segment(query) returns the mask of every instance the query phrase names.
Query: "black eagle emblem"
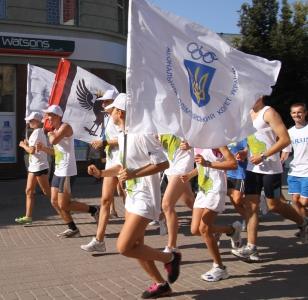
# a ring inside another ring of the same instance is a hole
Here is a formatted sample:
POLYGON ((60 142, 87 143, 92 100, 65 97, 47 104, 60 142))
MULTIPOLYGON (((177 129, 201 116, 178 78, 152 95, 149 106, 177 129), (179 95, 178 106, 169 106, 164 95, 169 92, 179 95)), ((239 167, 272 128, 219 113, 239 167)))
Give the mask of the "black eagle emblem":
POLYGON ((88 88, 86 86, 84 79, 83 79, 78 82, 76 94, 77 94, 77 99, 81 107, 89 111, 92 110, 95 115, 95 119, 91 128, 84 127, 84 128, 90 135, 97 136, 96 132, 99 128, 101 125, 103 132, 103 126, 104 118, 106 114, 102 105, 103 100, 98 100, 96 99, 100 97, 96 94, 92 94, 88 88))

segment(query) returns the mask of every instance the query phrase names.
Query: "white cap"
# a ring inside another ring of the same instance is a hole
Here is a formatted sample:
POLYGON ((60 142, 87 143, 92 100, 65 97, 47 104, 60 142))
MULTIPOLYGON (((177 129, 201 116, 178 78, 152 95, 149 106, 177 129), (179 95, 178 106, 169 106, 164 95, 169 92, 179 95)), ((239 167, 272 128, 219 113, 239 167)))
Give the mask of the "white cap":
POLYGON ((103 96, 96 99, 97 100, 113 100, 117 97, 118 93, 116 90, 107 90, 103 95, 103 96))
POLYGON ((28 115, 25 119, 26 121, 30 121, 34 119, 39 121, 41 122, 43 118, 43 115, 39 112, 34 112, 34 111, 29 114, 31 115, 28 115))
POLYGON ((125 111, 126 109, 126 100, 127 98, 126 93, 120 93, 115 99, 112 104, 109 105, 105 107, 105 110, 108 110, 115 107, 116 108, 125 111))
POLYGON ((61 117, 63 116, 63 111, 60 106, 56 105, 52 105, 50 106, 45 110, 43 110, 43 112, 49 114, 47 113, 52 113, 61 117))

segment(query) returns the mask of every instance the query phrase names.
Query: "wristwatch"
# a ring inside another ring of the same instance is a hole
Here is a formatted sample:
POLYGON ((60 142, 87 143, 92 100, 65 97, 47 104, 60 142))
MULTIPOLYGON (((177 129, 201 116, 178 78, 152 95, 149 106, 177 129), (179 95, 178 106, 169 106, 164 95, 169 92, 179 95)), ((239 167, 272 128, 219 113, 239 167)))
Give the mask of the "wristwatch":
POLYGON ((261 157, 262 161, 266 160, 267 158, 267 156, 263 153, 261 153, 261 157))

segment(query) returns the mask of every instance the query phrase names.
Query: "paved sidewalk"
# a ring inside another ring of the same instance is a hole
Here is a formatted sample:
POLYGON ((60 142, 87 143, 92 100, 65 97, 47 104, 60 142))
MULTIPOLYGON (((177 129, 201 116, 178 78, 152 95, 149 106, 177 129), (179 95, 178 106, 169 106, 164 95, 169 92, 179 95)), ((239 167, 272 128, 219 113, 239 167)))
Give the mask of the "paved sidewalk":
MULTIPOLYGON (((150 283, 146 275, 139 268, 137 262, 119 255, 116 250, 116 239, 123 222, 123 218, 111 220, 107 228, 106 242, 107 254, 93 254, 82 251, 80 245, 88 242, 96 232, 96 225, 88 214, 75 214, 74 217, 81 231, 82 237, 73 239, 59 239, 55 235, 65 228, 55 214, 47 199, 38 194, 34 214, 33 226, 25 227, 14 224, 14 218, 24 213, 24 194, 25 180, 13 180, 11 181, 0 181, 0 299, 10 300, 17 299, 27 300, 32 299, 139 299, 141 293, 150 283)), ((191 237, 189 227, 192 213, 182 205, 178 205, 179 219, 180 223, 179 246, 183 256, 183 261, 180 278, 172 287, 174 292, 171 299, 308 299, 308 245, 301 245, 294 236, 296 226, 278 216, 271 214, 262 217, 260 227, 260 251, 263 259, 261 263, 250 264, 240 261, 230 254, 230 240, 223 235, 220 248, 224 262, 232 276, 228 279, 215 283, 208 283, 201 280, 199 276, 211 267, 211 261, 207 250, 199 237, 191 237)), ((98 204, 101 186, 91 178, 77 178, 74 187, 74 197, 90 204, 98 204)), ((146 241, 151 246, 163 249, 167 239, 158 235, 158 227, 148 227, 146 241)), ((230 223, 240 218, 229 205, 225 213, 219 217, 219 222, 230 223)), ((123 206, 119 198, 116 203, 121 217, 124 213, 123 206)))

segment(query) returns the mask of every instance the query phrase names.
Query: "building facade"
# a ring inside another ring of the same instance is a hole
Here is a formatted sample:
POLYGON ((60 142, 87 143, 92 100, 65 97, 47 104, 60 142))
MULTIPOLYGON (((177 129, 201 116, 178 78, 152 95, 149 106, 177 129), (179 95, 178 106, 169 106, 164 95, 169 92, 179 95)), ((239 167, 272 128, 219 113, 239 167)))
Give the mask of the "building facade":
POLYGON ((87 70, 117 87, 119 91, 125 91, 126 49, 128 0, 0 0, 0 178, 14 178, 24 176, 25 172, 24 152, 17 144, 25 137, 25 113, 27 82, 27 64, 35 65, 55 72, 60 58, 65 57, 77 65, 87 70))

